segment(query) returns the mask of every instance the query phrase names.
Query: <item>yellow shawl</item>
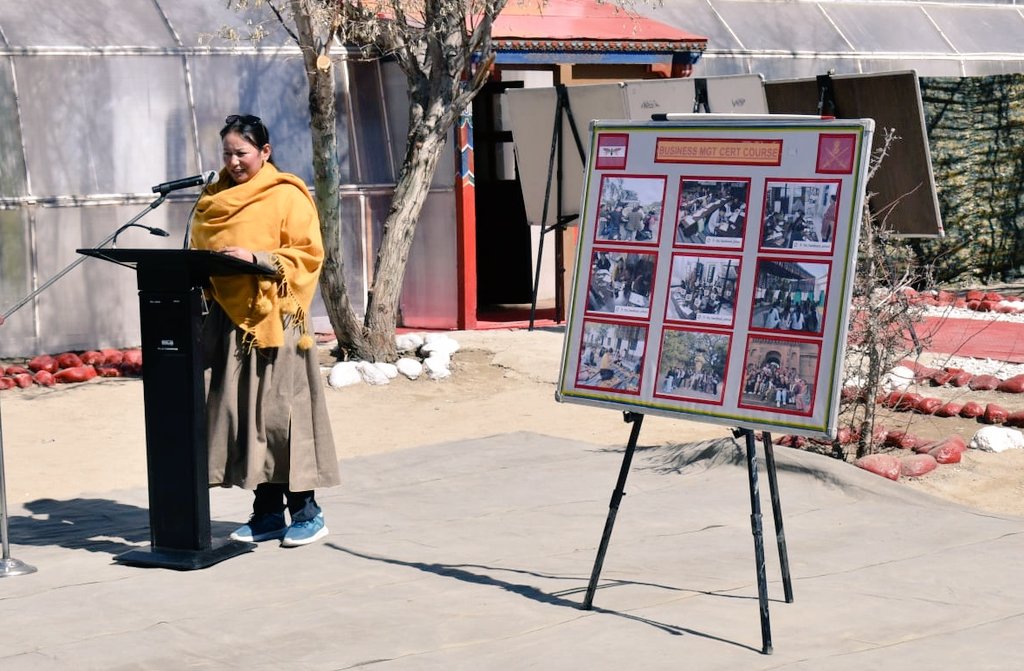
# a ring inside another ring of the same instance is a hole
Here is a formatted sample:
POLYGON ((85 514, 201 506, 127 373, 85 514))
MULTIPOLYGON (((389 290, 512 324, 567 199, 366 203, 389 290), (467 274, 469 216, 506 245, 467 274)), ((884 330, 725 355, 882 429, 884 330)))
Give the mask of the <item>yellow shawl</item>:
POLYGON ((285 320, 291 316, 290 327, 300 329, 299 348, 308 350, 314 343, 308 332, 307 315, 316 290, 324 254, 317 212, 314 201, 302 180, 291 174, 280 172, 273 164, 267 163, 247 182, 236 185, 224 170, 198 202, 191 237, 194 248, 218 251, 227 246, 238 246, 256 252, 267 252, 278 271, 278 277, 247 275, 211 277, 211 294, 235 324, 245 332, 246 342, 258 348, 283 346, 285 320))

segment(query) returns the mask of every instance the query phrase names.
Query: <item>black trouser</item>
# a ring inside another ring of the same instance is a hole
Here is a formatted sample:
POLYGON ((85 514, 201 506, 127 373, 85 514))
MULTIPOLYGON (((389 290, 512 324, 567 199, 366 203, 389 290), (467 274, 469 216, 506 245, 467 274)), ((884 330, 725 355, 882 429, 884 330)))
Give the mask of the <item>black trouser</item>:
POLYGON ((298 492, 289 491, 285 483, 261 483, 256 487, 253 508, 254 515, 260 515, 274 513, 283 513, 287 506, 292 522, 304 522, 312 519, 322 511, 315 499, 313 490, 298 492))

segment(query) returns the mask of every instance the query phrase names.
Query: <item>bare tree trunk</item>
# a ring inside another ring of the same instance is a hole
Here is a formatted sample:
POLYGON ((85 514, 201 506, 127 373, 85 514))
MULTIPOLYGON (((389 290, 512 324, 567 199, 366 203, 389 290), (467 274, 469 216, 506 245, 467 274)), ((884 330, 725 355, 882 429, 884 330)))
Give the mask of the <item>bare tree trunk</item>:
MULTIPOLYGON (((343 356, 373 361, 394 361, 397 357, 394 336, 397 326, 399 300, 416 226, 447 136, 459 115, 485 83, 493 60, 489 35, 493 20, 505 5, 505 0, 488 0, 467 24, 466 7, 428 0, 411 28, 404 16, 383 17, 358 4, 333 3, 326 0, 288 0, 298 29, 295 38, 301 47, 308 78, 316 194, 325 246, 325 259, 320 288, 343 356), (337 146, 334 80, 329 52, 335 36, 357 44, 372 45, 397 59, 409 83, 410 119, 405 157, 378 251, 364 319, 360 322, 353 311, 345 285, 340 243, 337 146), (472 58, 480 52, 487 57, 474 67, 472 58)), ((282 14, 273 9, 283 24, 282 14)))
POLYGON ((397 357, 394 339, 397 323, 398 308, 407 262, 419 217, 426 199, 437 163, 446 144, 449 126, 424 124, 422 128, 410 134, 411 143, 405 169, 399 177, 391 207, 384 225, 382 237, 375 264, 374 276, 365 319, 367 337, 366 358, 376 361, 394 361, 397 357))
POLYGON ((321 294, 343 358, 353 352, 358 356, 367 347, 363 325, 353 310, 344 275, 344 262, 341 249, 340 202, 339 191, 340 177, 336 123, 334 66, 328 53, 332 38, 329 34, 318 35, 307 0, 293 0, 293 13, 308 80, 315 195, 320 218, 325 255, 320 281, 321 294))
MULTIPOLYGON (((867 310, 869 317, 863 320, 863 351, 868 352, 865 390, 866 398, 862 399, 863 416, 858 429, 859 438, 856 453, 857 459, 873 452, 876 448, 873 441, 877 408, 876 396, 881 386, 881 379, 884 373, 878 352, 879 344, 877 336, 880 326, 871 320, 870 310, 867 310)), ((877 276, 876 264, 878 260, 875 245, 875 225, 865 204, 862 217, 860 253, 865 264, 862 282, 865 288, 864 302, 867 306, 874 298, 874 294, 877 287, 875 280, 877 276)))

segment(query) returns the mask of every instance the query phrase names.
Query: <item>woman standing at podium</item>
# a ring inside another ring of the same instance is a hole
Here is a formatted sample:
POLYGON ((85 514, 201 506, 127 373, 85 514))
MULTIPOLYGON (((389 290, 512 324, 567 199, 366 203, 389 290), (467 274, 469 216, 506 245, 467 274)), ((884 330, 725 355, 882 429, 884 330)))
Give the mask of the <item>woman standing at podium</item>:
POLYGON ((314 497, 315 489, 339 484, 338 464, 323 394, 323 384, 308 315, 323 261, 323 249, 316 206, 301 178, 279 171, 272 162, 269 132, 261 120, 252 115, 231 115, 220 132, 224 165, 216 182, 208 187, 198 202, 192 232, 193 247, 217 251, 276 270, 276 276, 238 275, 211 278, 210 311, 203 325, 203 346, 209 370, 207 404, 210 485, 242 487, 256 491, 251 520, 231 534, 232 539, 247 541, 279 540, 288 547, 310 544, 328 534, 323 514, 314 497))

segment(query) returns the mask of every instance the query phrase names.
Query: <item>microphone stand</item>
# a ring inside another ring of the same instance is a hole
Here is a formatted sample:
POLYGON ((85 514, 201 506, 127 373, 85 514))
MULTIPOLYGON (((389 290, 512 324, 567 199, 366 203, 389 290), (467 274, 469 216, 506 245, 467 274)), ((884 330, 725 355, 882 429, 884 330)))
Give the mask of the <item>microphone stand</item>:
MULTIPOLYGON (((162 194, 128 222, 120 227, 113 233, 99 243, 95 248, 101 248, 112 241, 116 247, 116 237, 129 227, 139 227, 148 230, 152 235, 167 236, 166 232, 161 229, 147 226, 137 223, 143 216, 163 203, 166 198, 166 194, 162 194)), ((87 256, 79 256, 78 258, 44 283, 2 314, 3 320, 7 318, 87 259, 87 256)))
POLYGON ((7 509, 5 480, 3 464, 3 451, 2 418, 0 418, 0 544, 2 544, 2 557, 0 557, 0 577, 23 575, 33 573, 38 569, 10 556, 8 525, 8 513, 7 509))
MULTIPOLYGON (((0 546, 2 546, 2 557, 0 557, 0 577, 23 575, 35 572, 36 568, 10 556, 4 463, 2 421, 2 416, 0 416, 0 546)), ((152 235, 167 236, 167 232, 161 229, 147 226, 137 223, 143 216, 163 203, 168 194, 163 193, 129 221, 98 244, 96 248, 101 248, 111 241, 116 246, 116 237, 129 227, 138 227, 148 230, 152 235)), ((80 255, 76 260, 5 312, 0 319, 0 326, 11 315, 49 287, 89 257, 80 255)))
POLYGON ((207 188, 218 179, 218 173, 211 171, 209 176, 205 181, 191 209, 187 219, 183 241, 182 249, 189 249, 191 228, 199 201, 206 192, 207 188))

